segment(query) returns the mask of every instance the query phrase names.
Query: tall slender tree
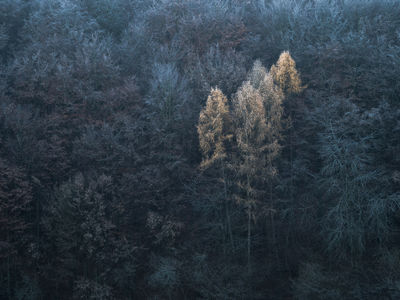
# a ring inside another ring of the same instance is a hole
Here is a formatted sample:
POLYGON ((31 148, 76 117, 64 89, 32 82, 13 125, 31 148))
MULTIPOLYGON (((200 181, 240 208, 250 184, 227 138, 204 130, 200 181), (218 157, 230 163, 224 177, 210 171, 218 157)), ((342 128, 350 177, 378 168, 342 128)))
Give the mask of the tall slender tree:
POLYGON ((266 137, 265 141, 266 151, 265 155, 266 159, 266 176, 268 185, 269 203, 266 204, 264 211, 268 213, 270 217, 271 237, 271 242, 275 245, 276 237, 274 216, 275 214, 275 206, 273 192, 273 187, 274 181, 277 175, 277 169, 275 165, 281 149, 280 143, 282 139, 283 121, 283 105, 284 96, 282 91, 274 82, 271 74, 267 72, 258 59, 254 64, 252 69, 248 76, 248 79, 250 83, 258 92, 261 96, 265 111, 266 127, 266 137))
POLYGON ((238 178, 237 183, 238 191, 235 196, 238 202, 244 205, 247 216, 247 259, 248 271, 250 274, 251 268, 251 240, 252 236, 251 227, 252 221, 255 217, 255 211, 259 204, 260 197, 263 192, 260 188, 265 181, 265 172, 266 158, 265 153, 268 147, 266 143, 267 133, 268 132, 264 106, 262 97, 258 91, 251 85, 249 81, 246 81, 239 90, 233 100, 233 105, 235 129, 235 133, 237 145, 237 152, 235 164, 238 172, 238 178))
POLYGON ((294 135, 293 124, 295 117, 294 115, 295 111, 295 106, 292 96, 301 93, 305 87, 302 84, 299 72, 297 71, 295 62, 288 51, 285 51, 281 53, 276 65, 271 66, 270 73, 274 81, 281 89, 287 99, 286 104, 286 114, 288 118, 289 130, 289 139, 288 143, 289 149, 290 173, 290 177, 289 192, 291 201, 293 201, 294 195, 294 150, 294 135))
POLYGON ((271 74, 267 73, 266 69, 262 66, 261 62, 257 60, 254 64, 253 68, 248 77, 250 84, 257 90, 261 97, 265 112, 267 131, 266 140, 268 144, 268 153, 267 157, 268 165, 268 174, 273 177, 277 172, 276 168, 273 164, 273 162, 277 157, 281 148, 279 143, 282 138, 283 122, 283 105, 284 95, 281 89, 276 85, 275 85, 271 74))
POLYGON ((205 107, 200 114, 198 126, 199 142, 203 157, 203 160, 201 165, 203 169, 207 169, 212 168, 216 169, 217 173, 223 184, 224 194, 224 199, 223 203, 226 226, 231 246, 233 249, 233 238, 229 207, 230 205, 228 197, 228 184, 227 165, 229 162, 230 155, 227 148, 229 148, 229 142, 232 138, 232 122, 229 110, 228 100, 224 94, 217 88, 212 88, 205 107))
POLYGON ((231 119, 229 111, 228 101, 225 95, 217 88, 212 88, 209 96, 208 97, 206 105, 200 114, 198 126, 199 141, 201 150, 203 155, 203 165, 211 164, 216 161, 220 161, 226 158, 227 154, 226 149, 226 142, 232 138, 231 127, 231 119))

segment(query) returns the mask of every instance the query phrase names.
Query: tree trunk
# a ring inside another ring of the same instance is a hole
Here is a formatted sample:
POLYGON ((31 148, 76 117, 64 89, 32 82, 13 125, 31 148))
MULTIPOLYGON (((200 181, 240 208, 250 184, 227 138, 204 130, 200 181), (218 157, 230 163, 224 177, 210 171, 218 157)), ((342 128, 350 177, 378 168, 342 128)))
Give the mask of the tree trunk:
POLYGON ((228 195, 227 189, 226 178, 225 173, 224 166, 222 166, 222 173, 224 184, 224 205, 225 213, 227 228, 228 233, 231 247, 232 252, 234 248, 233 240, 233 237, 231 223, 229 210, 228 195))
POLYGON ((248 213, 247 236, 247 258, 248 274, 252 273, 251 272, 251 209, 249 205, 248 209, 248 213))

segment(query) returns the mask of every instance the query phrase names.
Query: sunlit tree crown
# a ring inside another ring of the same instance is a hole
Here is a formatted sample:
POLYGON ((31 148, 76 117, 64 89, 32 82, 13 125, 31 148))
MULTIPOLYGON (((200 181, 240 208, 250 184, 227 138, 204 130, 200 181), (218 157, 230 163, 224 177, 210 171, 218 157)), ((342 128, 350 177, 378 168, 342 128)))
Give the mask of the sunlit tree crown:
POLYGON ((301 92, 304 88, 301 81, 300 76, 296 68, 296 64, 288 51, 285 51, 281 53, 276 65, 271 66, 270 72, 275 82, 282 90, 286 95, 293 94, 297 94, 301 92))
POLYGON ((216 160, 224 158, 226 155, 225 142, 231 138, 231 134, 229 133, 231 120, 230 119, 228 101, 225 95, 217 88, 212 88, 209 96, 208 97, 206 105, 200 114, 198 126, 199 141, 201 150, 203 155, 203 164, 208 164, 216 160))

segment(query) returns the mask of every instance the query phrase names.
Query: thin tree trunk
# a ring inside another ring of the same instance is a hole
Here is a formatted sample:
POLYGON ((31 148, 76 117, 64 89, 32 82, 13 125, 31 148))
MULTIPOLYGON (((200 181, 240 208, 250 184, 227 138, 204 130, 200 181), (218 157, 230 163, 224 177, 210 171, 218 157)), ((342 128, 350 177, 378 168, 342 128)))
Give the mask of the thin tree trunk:
MULTIPOLYGON (((292 134, 293 136, 292 124, 291 126, 289 135, 290 137, 290 174, 290 195, 291 203, 293 203, 293 189, 294 185, 293 174, 293 139, 292 134)), ((291 115, 291 120, 292 118, 292 113, 291 115)))
MULTIPOLYGON (((269 200, 270 208, 269 206, 270 212, 270 220, 271 234, 270 241, 272 246, 272 250, 274 254, 277 261, 279 261, 278 249, 277 248, 276 233, 274 217, 274 208, 275 206, 273 194, 273 183, 272 181, 273 179, 271 175, 268 181, 269 195, 269 200)), ((268 160, 268 167, 271 171, 272 169, 272 161, 268 160)))
POLYGON ((234 249, 233 235, 232 230, 230 217, 228 203, 226 203, 226 211, 225 209, 226 214, 228 230, 230 242, 232 252, 234 249))
POLYGON ((248 210, 248 221, 247 228, 248 226, 247 239, 247 256, 248 274, 252 273, 251 272, 251 209, 249 205, 248 210))
MULTIPOLYGON (((12 299, 11 294, 11 263, 10 258, 11 254, 10 253, 7 257, 7 295, 9 300, 11 300, 12 299)), ((9 244, 9 230, 7 230, 7 241, 9 244)))
POLYGON ((36 201, 36 206, 35 204, 36 212, 35 220, 36 222, 36 235, 37 243, 39 246, 40 234, 40 220, 41 218, 40 213, 40 209, 39 196, 38 199, 36 201))
POLYGON ((227 189, 226 178, 225 173, 224 166, 222 166, 222 173, 224 184, 224 200, 225 212, 227 227, 229 237, 231 246, 231 250, 233 250, 234 249, 233 238, 232 230, 228 204, 228 196, 227 189))
POLYGON ((250 182, 249 175, 247 175, 247 192, 246 190, 248 205, 248 215, 247 234, 247 258, 248 272, 249 276, 251 272, 251 265, 250 267, 251 259, 251 207, 249 189, 250 191, 250 182))
POLYGON ((10 259, 10 255, 8 255, 7 260, 7 291, 8 299, 10 300, 12 299, 11 294, 11 272, 10 267, 11 269, 10 263, 11 265, 10 259))

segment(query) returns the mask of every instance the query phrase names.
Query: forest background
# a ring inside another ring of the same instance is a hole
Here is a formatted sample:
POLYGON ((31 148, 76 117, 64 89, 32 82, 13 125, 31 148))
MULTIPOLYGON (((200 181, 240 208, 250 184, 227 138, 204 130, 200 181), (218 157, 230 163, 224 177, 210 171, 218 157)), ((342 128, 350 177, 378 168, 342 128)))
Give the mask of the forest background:
POLYGON ((395 0, 206 0, 0 0, 0 299, 400 299, 400 2, 395 0))

